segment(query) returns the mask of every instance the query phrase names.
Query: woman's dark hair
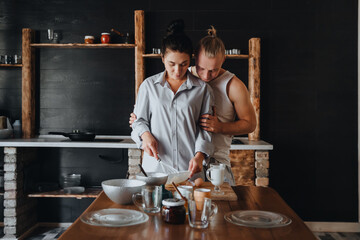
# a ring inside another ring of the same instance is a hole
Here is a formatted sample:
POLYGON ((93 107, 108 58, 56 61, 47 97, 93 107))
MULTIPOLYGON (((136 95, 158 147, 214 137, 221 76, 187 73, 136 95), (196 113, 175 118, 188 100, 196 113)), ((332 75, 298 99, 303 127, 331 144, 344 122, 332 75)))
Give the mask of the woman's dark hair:
POLYGON ((189 37, 185 34, 184 29, 184 22, 182 19, 178 19, 171 22, 167 29, 167 35, 163 38, 161 48, 162 57, 166 54, 166 50, 169 49, 173 51, 178 51, 182 53, 186 53, 191 57, 193 53, 193 49, 192 42, 189 37))

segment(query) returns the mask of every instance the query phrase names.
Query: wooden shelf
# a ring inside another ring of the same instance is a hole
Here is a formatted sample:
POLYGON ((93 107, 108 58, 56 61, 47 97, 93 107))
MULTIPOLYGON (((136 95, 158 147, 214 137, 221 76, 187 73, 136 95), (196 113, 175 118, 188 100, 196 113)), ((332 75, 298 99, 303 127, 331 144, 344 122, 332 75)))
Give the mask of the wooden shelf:
POLYGON ((0 67, 22 67, 22 64, 0 64, 0 67))
POLYGON ((94 44, 74 43, 69 43, 63 44, 57 43, 34 43, 30 44, 31 47, 40 48, 134 48, 137 46, 134 44, 94 44))
POLYGON ((249 55, 241 54, 239 55, 226 55, 226 58, 229 59, 248 59, 249 57, 249 55))
POLYGON ((46 192, 34 193, 28 194, 28 197, 43 198, 68 198, 75 198, 79 199, 84 198, 95 198, 102 192, 102 188, 86 188, 84 192, 79 194, 73 194, 65 193, 63 189, 59 190, 46 192))
MULTIPOLYGON (((229 59, 248 59, 249 57, 249 55, 246 55, 243 54, 239 55, 226 55, 226 58, 229 59)), ((159 58, 162 56, 159 54, 143 54, 143 57, 146 58, 159 58)))

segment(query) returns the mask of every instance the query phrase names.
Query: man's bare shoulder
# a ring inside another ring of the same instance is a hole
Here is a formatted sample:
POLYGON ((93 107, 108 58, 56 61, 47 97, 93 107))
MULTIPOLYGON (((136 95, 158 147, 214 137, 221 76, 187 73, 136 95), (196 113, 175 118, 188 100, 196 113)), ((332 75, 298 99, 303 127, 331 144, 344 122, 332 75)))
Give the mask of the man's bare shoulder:
POLYGON ((244 91, 248 92, 246 85, 244 84, 242 80, 241 80, 235 75, 234 75, 231 80, 230 80, 228 84, 229 94, 231 93, 229 92, 235 92, 242 91, 240 92, 244 91))

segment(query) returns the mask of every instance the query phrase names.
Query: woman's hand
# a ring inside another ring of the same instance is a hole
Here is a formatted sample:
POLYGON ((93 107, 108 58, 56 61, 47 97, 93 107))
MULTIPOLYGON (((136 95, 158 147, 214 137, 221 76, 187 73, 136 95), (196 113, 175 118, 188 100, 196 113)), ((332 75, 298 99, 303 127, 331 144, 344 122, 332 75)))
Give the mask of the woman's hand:
POLYGON ((189 165, 188 171, 190 171, 190 177, 191 177, 196 173, 201 172, 203 167, 202 163, 205 156, 203 153, 199 152, 197 152, 195 156, 190 160, 189 165))
POLYGON ((137 118, 137 116, 133 113, 131 113, 130 116, 129 121, 129 125, 131 129, 133 123, 137 118))
POLYGON ((157 141, 151 133, 147 131, 148 132, 143 133, 141 136, 143 142, 142 143, 142 148, 148 155, 156 158, 157 159, 159 158, 157 148, 158 150, 158 145, 157 141))

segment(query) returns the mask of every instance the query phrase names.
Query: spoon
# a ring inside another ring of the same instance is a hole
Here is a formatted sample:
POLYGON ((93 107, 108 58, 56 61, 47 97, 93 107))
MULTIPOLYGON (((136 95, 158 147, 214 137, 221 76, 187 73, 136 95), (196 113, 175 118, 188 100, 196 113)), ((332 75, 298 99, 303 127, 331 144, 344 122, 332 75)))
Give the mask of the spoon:
POLYGON ((144 175, 145 177, 149 177, 148 176, 141 165, 142 164, 138 164, 138 166, 139 166, 141 171, 144 175))
POLYGON ((183 200, 186 202, 187 202, 187 198, 184 197, 178 189, 175 183, 173 181, 172 184, 173 185, 175 189, 183 200))

